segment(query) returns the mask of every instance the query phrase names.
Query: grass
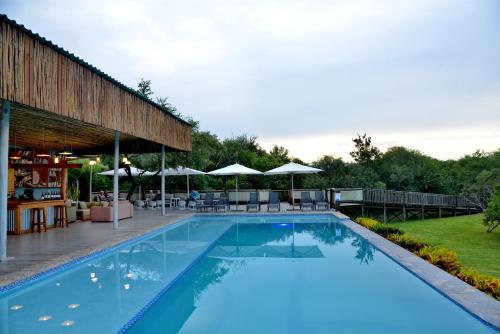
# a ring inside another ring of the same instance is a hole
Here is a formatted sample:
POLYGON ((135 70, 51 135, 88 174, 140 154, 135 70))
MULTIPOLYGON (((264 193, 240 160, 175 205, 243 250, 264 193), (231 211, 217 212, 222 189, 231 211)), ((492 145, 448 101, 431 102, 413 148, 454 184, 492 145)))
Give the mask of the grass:
POLYGON ((435 246, 441 246, 454 251, 458 254, 458 260, 465 266, 476 270, 481 273, 494 276, 500 279, 500 228, 498 228, 491 233, 486 233, 486 228, 481 222, 483 218, 482 214, 451 217, 447 218, 410 221, 402 223, 388 223, 392 226, 400 229, 409 235, 420 241, 429 243, 435 246))

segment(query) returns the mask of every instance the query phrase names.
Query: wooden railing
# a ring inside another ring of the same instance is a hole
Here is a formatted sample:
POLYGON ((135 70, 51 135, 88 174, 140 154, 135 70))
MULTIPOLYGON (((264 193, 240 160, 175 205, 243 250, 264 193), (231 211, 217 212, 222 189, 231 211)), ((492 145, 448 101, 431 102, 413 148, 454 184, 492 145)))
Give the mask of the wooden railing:
POLYGON ((451 195, 428 193, 386 190, 378 189, 344 188, 342 189, 331 189, 329 197, 332 203, 336 202, 345 203, 354 203, 368 205, 379 205, 404 207, 421 207, 462 208, 469 208, 480 209, 480 206, 466 196, 460 195, 451 195))

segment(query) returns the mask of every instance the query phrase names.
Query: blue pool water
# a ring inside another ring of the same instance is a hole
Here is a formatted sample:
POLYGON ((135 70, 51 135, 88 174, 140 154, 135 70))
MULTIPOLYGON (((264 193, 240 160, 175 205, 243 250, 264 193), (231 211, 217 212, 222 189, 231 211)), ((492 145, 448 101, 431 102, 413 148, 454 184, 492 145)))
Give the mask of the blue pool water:
POLYGON ((129 243, 22 288, 0 294, 0 333, 115 333, 126 328, 131 333, 413 333, 497 333, 401 267, 331 216, 287 216, 265 217, 197 217, 129 243), (164 291, 149 308, 145 307, 160 291, 164 291), (134 318, 140 311, 142 316, 134 318))

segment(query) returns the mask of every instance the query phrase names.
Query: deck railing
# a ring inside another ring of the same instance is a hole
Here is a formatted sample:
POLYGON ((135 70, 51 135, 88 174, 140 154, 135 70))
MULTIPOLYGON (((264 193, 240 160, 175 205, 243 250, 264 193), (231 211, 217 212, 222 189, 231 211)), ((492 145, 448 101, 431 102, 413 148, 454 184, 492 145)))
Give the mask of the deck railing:
POLYGON ((411 207, 418 207, 422 206, 427 207, 456 208, 479 208, 481 207, 468 197, 461 195, 451 195, 428 193, 399 191, 376 189, 350 188, 344 188, 340 189, 331 189, 329 197, 332 202, 349 203, 354 203, 368 205, 402 206, 411 207))

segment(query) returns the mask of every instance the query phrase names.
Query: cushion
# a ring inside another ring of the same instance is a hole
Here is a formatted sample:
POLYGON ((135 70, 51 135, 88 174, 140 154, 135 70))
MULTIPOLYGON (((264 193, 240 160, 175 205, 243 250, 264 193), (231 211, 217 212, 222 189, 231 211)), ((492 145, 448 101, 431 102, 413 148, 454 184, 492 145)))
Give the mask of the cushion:
POLYGON ((87 203, 85 202, 79 202, 79 208, 82 209, 87 209, 87 203))
POLYGON ((91 202, 90 208, 91 207, 96 207, 101 206, 101 202, 95 201, 91 202))
POLYGON ((101 206, 105 207, 109 207, 109 202, 101 202, 101 206))

